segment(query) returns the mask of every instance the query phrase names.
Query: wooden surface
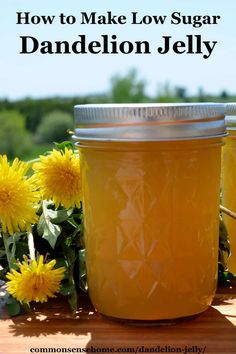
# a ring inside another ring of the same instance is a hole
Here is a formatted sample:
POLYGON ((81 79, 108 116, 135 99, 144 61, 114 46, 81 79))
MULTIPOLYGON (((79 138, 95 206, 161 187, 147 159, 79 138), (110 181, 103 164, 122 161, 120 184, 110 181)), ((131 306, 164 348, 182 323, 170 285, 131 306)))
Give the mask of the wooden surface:
POLYGON ((71 353, 81 352, 86 348, 98 352, 101 347, 124 353, 132 350, 136 353, 152 352, 161 353, 174 353, 182 351, 182 353, 221 353, 236 353, 236 286, 229 288, 220 289, 216 296, 212 307, 199 316, 191 320, 183 321, 170 326, 137 327, 115 322, 101 316, 94 311, 86 298, 82 298, 76 319, 71 318, 70 311, 66 301, 59 299, 53 300, 45 304, 38 305, 35 312, 30 315, 23 315, 12 318, 7 318, 5 313, 1 311, 0 332, 0 354, 45 353, 71 353))

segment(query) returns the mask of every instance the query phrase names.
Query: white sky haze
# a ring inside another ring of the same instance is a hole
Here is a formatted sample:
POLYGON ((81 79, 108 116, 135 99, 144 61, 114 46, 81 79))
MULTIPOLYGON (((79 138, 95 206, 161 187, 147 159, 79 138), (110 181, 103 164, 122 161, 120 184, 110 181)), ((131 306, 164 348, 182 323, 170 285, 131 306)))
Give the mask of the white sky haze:
POLYGON ((42 0, 38 1, 22 0, 10 0, 0 2, 0 34, 1 38, 0 61, 0 98, 17 99, 26 97, 44 97, 56 95, 66 96, 73 95, 81 95, 108 91, 111 77, 118 73, 123 74, 127 73, 130 68, 137 68, 140 77, 146 80, 149 95, 157 94, 157 86, 169 82, 171 86, 185 86, 189 94, 196 94, 200 86, 207 92, 216 94, 224 90, 236 95, 236 72, 235 68, 236 48, 236 0, 204 0, 191 1, 187 0, 171 0, 161 1, 147 0, 143 1, 125 0, 116 1, 112 0, 66 0, 42 0), (65 40, 71 43, 78 40, 78 35, 85 34, 88 41, 101 41, 101 35, 117 36, 118 42, 125 41, 149 41, 151 49, 151 54, 44 54, 38 52, 31 54, 20 54, 21 44, 20 36, 34 36, 39 42, 46 41, 60 41, 65 40), (187 41, 187 35, 195 35, 201 35, 202 41, 218 41, 208 59, 203 59, 203 54, 177 54, 172 51, 164 55, 158 54, 156 48, 163 43, 162 36, 171 36, 172 41, 187 41), (79 16, 82 11, 89 13, 95 11, 99 15, 103 15, 110 11, 115 15, 123 15, 127 17, 127 24, 119 25, 81 25, 79 16), (195 28, 191 25, 180 24, 176 25, 170 23, 172 12, 179 12, 183 15, 217 15, 221 17, 217 25, 204 25, 199 28, 195 28), (30 12, 30 16, 39 15, 56 15, 55 20, 52 25, 34 25, 16 24, 16 12, 30 12), (146 15, 153 16, 164 15, 168 18, 163 25, 157 24, 143 25, 131 25, 131 12, 137 12, 140 19, 146 15), (61 25, 58 20, 59 13, 76 16, 77 22, 72 25, 61 25))

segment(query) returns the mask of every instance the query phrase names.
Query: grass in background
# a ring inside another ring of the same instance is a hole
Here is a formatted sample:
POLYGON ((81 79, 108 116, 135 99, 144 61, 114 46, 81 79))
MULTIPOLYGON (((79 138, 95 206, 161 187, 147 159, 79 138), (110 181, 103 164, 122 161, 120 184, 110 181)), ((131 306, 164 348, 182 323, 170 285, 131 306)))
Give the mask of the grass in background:
POLYGON ((24 157, 24 161, 27 161, 35 159, 39 157, 39 155, 43 155, 46 152, 52 149, 52 148, 56 146, 53 144, 35 144, 30 152, 24 157))

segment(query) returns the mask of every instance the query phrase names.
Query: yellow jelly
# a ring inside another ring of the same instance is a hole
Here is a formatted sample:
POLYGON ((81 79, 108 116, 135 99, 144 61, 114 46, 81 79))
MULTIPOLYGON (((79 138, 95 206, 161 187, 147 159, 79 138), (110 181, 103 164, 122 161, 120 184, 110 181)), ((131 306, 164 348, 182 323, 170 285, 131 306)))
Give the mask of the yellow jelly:
POLYGON ((86 252, 89 292, 92 302, 98 311, 108 316, 125 319, 146 320, 172 319, 197 314, 205 310, 211 303, 215 292, 217 277, 218 239, 218 221, 220 188, 221 138, 211 138, 180 141, 128 142, 91 141, 80 144, 82 183, 86 252))

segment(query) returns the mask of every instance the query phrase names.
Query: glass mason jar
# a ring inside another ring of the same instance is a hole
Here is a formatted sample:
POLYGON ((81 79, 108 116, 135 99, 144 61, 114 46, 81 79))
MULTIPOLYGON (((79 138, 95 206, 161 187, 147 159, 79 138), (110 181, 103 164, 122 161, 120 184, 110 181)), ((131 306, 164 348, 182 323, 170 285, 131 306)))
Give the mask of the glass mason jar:
POLYGON ((174 319, 193 315, 204 311, 211 303, 216 289, 218 249, 218 220, 220 193, 220 174, 222 137, 225 133, 224 116, 225 106, 220 104, 137 104, 133 105, 87 105, 75 106, 76 135, 81 161, 81 175, 87 270, 89 293, 93 304, 100 313, 114 318, 136 320, 159 320, 174 319))
MULTIPOLYGON (((222 150, 222 202, 223 206, 227 208, 236 213, 236 104, 227 104, 226 119, 226 127, 228 135, 224 140, 225 143, 222 150)), ((223 213, 223 220, 226 226, 228 233, 230 244, 231 255, 228 260, 228 267, 230 272, 236 274, 236 220, 229 216, 223 213)))

